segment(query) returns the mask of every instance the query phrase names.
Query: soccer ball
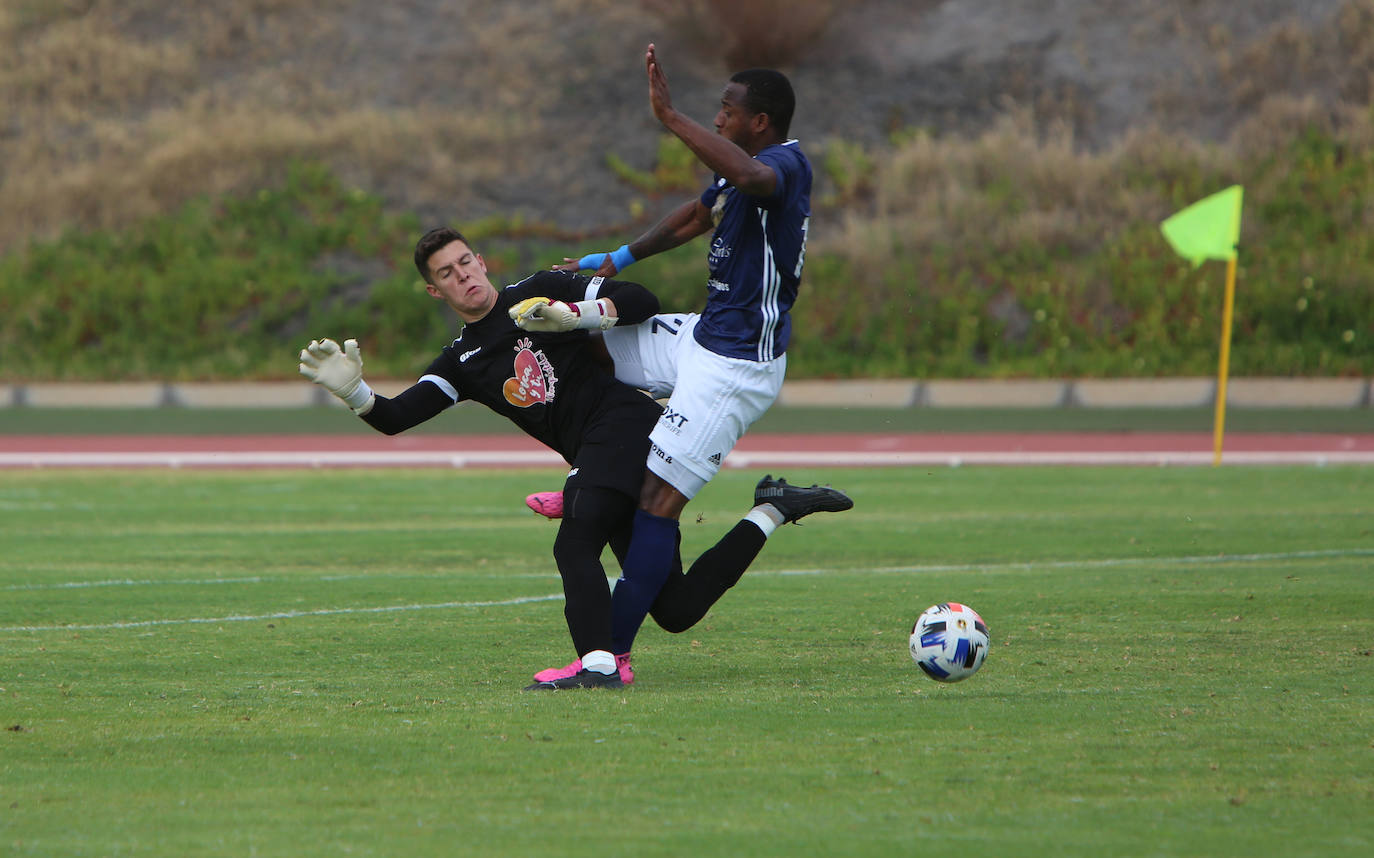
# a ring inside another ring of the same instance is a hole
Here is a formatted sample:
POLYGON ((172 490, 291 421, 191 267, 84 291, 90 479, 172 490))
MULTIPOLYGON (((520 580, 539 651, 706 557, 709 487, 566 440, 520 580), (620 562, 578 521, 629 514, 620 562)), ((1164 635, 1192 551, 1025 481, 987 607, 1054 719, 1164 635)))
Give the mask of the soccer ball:
POLYGON ((922 613, 914 625, 910 637, 910 652, 912 657, 927 676, 939 682, 957 682, 968 678, 978 671, 982 665, 990 644, 988 628, 978 613, 968 606, 956 603, 942 603, 929 608, 922 613))

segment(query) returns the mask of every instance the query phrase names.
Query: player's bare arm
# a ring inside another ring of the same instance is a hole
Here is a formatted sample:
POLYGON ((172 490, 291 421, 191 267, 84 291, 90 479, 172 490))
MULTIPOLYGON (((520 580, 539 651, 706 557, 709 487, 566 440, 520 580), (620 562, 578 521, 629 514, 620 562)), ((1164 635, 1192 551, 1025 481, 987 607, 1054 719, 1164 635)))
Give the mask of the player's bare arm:
POLYGON ((743 105, 734 101, 733 94, 740 87, 736 84, 728 85, 722 100, 722 107, 716 118, 717 131, 709 130, 674 108, 666 76, 657 58, 654 44, 649 44, 646 53, 646 68, 649 84, 650 103, 655 116, 667 129, 684 142, 701 162, 741 191, 752 196, 770 196, 776 186, 777 177, 771 167, 754 159, 755 152, 749 152, 723 134, 722 120, 733 117, 737 122, 763 123, 751 131, 755 133, 763 132, 767 119, 765 113, 746 118, 743 105))
POLYGON ((696 198, 684 203, 669 213, 651 228, 629 245, 637 260, 675 248, 710 230, 713 225, 710 211, 696 198))

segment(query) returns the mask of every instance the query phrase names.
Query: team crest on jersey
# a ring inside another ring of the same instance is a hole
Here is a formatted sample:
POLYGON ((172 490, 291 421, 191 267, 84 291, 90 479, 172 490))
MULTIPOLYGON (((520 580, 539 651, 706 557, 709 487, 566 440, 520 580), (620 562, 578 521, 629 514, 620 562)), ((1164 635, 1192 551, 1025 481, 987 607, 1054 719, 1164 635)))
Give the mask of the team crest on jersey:
POLYGON ((724 216, 724 211, 728 195, 733 188, 725 187, 717 194, 711 209, 711 217, 714 226, 719 226, 724 216))
POLYGON ((558 380, 551 363, 542 350, 533 350, 530 338, 521 338, 515 345, 514 376, 504 382, 503 393, 506 400, 516 407, 527 408, 540 403, 549 403, 553 401, 558 380))

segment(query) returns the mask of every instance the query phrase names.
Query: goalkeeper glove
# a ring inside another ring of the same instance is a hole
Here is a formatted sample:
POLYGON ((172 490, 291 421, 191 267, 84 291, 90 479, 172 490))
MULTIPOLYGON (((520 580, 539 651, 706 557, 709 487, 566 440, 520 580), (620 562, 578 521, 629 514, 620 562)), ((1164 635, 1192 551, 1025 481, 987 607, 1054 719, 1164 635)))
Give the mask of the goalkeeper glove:
POLYGON ((577 329, 604 330, 616 325, 617 317, 608 314, 608 308, 604 299, 588 300, 570 304, 559 301, 551 301, 545 297, 536 297, 523 300, 510 308, 509 316, 521 328, 528 331, 565 332, 577 329))
POLYGON ((362 378, 362 361, 357 339, 345 339, 342 351, 336 342, 327 338, 320 341, 312 341, 300 354, 299 371, 304 377, 328 390, 347 404, 357 415, 362 416, 370 411, 375 401, 375 394, 362 378))

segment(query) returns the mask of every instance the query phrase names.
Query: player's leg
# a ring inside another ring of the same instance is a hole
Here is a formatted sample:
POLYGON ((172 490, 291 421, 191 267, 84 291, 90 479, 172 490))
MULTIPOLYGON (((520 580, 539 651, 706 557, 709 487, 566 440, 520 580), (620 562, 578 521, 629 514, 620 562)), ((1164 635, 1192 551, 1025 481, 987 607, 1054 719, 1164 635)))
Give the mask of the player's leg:
POLYGON ((636 507, 636 496, 643 474, 642 463, 648 447, 647 433, 661 409, 638 392, 622 387, 607 394, 596 418, 588 423, 563 491, 564 513, 554 551, 569 599, 566 606, 570 628, 581 629, 585 637, 573 632, 578 660, 566 667, 536 673, 536 683, 577 683, 576 677, 589 671, 628 674, 628 663, 621 672, 613 654, 628 652, 614 647, 611 598, 600 556, 613 535, 626 529, 636 507), (587 646, 595 645, 596 660, 589 659, 587 646), (574 591, 581 601, 573 604, 574 591), (594 603, 589 593, 600 597, 594 603), (575 590, 567 582, 578 582, 575 590))
POLYGON ((670 573, 651 609, 652 618, 666 631, 679 633, 695 625, 727 590, 734 586, 761 550, 767 540, 781 524, 795 521, 814 512, 848 510, 854 504, 847 495, 833 488, 813 485, 805 488, 788 484, 785 479, 774 480, 768 474, 755 487, 754 506, 721 540, 697 558, 687 573, 670 573))
POLYGON ((610 589, 600 557, 612 530, 632 512, 633 501, 622 493, 603 488, 582 487, 569 489, 566 494, 567 510, 554 543, 554 555, 563 583, 565 599, 565 615, 581 668, 611 674, 616 669, 612 653, 610 589))
POLYGON ((647 470, 624 567, 627 577, 639 585, 622 591, 618 585, 612 597, 613 643, 618 653, 628 651, 638 630, 670 574, 678 538, 678 519, 687 502, 717 473, 724 458, 755 419, 762 415, 779 395, 785 370, 786 356, 764 363, 722 357, 700 347, 693 339, 681 342, 677 366, 678 384, 651 433, 647 470))
MULTIPOLYGON (((635 505, 633 499, 623 492, 597 487, 567 488, 568 514, 562 519, 554 548, 555 557, 565 584, 565 599, 569 592, 568 582, 571 577, 590 591, 595 583, 606 589, 607 576, 599 557, 608 541, 622 550, 635 505)), ((537 683, 570 679, 584 669, 582 654, 588 651, 585 647, 601 643, 607 651, 616 652, 609 636, 597 636, 613 628, 608 600, 589 608, 568 598, 564 607, 570 628, 587 629, 582 640, 574 633, 574 651, 580 656, 564 667, 541 670, 533 676, 537 683)), ((633 683, 633 674, 629 667, 628 653, 621 653, 615 660, 623 684, 633 683)))

